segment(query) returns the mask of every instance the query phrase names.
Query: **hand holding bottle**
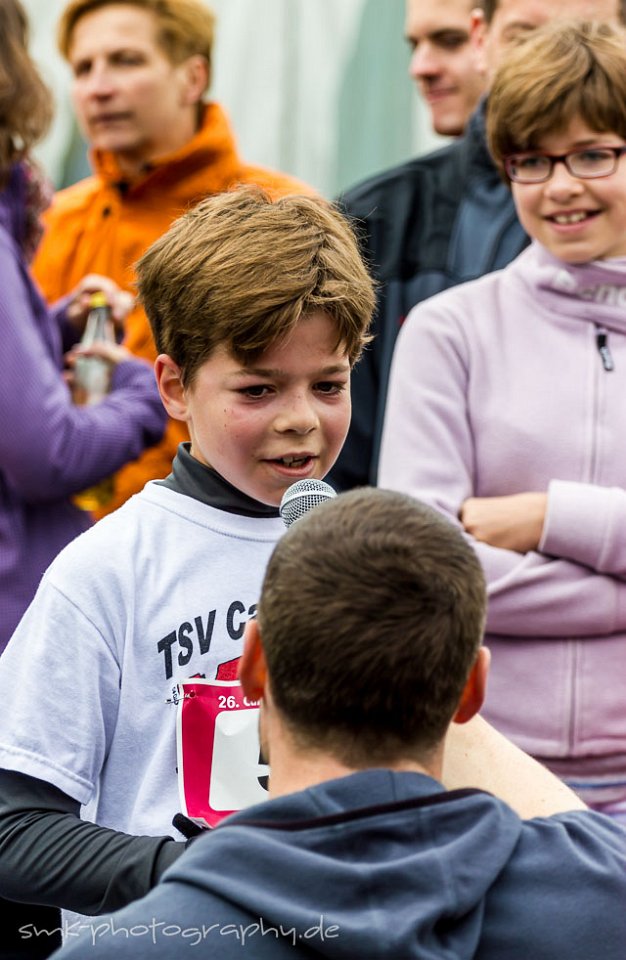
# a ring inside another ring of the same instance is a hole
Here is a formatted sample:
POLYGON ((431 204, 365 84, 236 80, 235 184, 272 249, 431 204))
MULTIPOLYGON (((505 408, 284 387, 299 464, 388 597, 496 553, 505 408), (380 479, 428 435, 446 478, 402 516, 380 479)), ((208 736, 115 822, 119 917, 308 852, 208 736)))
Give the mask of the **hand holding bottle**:
POLYGON ((134 297, 128 292, 122 289, 110 278, 94 274, 89 274, 83 278, 74 290, 66 309, 67 317, 76 329, 82 333, 91 308, 91 296, 96 293, 103 293, 111 310, 111 316, 115 329, 122 332, 125 319, 135 304, 134 297))

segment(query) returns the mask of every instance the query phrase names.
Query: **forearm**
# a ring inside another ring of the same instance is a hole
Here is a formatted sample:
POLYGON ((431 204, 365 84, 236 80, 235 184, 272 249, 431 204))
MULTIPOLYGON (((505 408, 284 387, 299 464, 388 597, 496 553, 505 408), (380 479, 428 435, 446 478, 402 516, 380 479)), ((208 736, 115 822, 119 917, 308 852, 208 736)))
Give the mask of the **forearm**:
POLYGON ((571 481, 555 480, 549 484, 547 511, 539 550, 549 555, 571 560, 584 565, 599 573, 607 574, 626 580, 626 491, 620 487, 607 487, 571 481))
MULTIPOLYGON (((491 488, 497 480, 484 448, 491 435, 486 429, 483 406, 486 397, 475 395, 476 379, 476 344, 468 340, 461 305, 434 298, 417 306, 401 329, 391 375, 378 484, 405 492, 435 507, 457 525, 464 503, 483 491, 476 478, 488 474, 491 488)), ((548 536, 533 550, 522 553, 470 538, 485 572, 489 589, 488 632, 510 638, 598 638, 626 630, 626 593, 623 582, 615 574, 617 563, 604 554, 604 544, 609 542, 623 552, 626 540, 612 521, 604 528, 613 534, 608 540, 599 534, 590 543, 603 543, 597 564, 611 573, 597 572, 576 546, 570 559, 562 544, 564 528, 572 541, 589 540, 586 520, 583 538, 572 530, 571 511, 558 488, 557 511, 547 510, 548 536)), ((618 497, 609 491, 602 491, 606 509, 602 516, 614 517, 618 497)), ((507 459, 516 463, 516 451, 509 446, 507 459)), ((532 491, 542 493, 543 482, 532 491)), ((585 517, 593 515, 591 503, 585 517)))
POLYGON ((0 895, 12 900, 57 906, 91 915, 115 910, 145 895, 157 882, 164 871, 184 850, 184 845, 166 837, 134 837, 80 820, 78 803, 44 781, 7 771, 0 771, 0 895))
POLYGON ((518 748, 479 716, 464 724, 452 724, 446 739, 442 781, 448 789, 475 787, 491 792, 511 806, 522 818, 527 819, 587 808, 581 799, 561 781, 542 765, 518 748))

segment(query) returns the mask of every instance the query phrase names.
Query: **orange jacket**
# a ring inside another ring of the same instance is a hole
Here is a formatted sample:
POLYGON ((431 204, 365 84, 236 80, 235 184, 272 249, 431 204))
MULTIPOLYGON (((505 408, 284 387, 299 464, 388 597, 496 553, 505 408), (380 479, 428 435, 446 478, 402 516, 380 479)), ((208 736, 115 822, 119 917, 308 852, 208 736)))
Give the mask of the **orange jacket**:
MULTIPOLYGON (((58 193, 45 217, 45 232, 33 266, 34 275, 50 303, 72 290, 85 274, 93 272, 110 276, 123 288, 133 290, 134 264, 151 244, 168 228, 174 219, 205 196, 226 190, 238 183, 256 183, 273 195, 293 193, 313 193, 311 189, 295 179, 266 169, 244 165, 239 159, 227 118, 219 105, 206 104, 201 129, 184 148, 156 162, 136 180, 129 184, 124 182, 113 154, 98 152, 93 154, 94 175, 58 193)), ((186 424, 170 420, 163 441, 115 474, 115 498, 102 513, 110 512, 143 487, 148 480, 167 477, 179 442, 189 439, 186 424)), ((147 318, 141 308, 135 307, 127 319, 125 343, 134 354, 155 361, 156 350, 147 318)))

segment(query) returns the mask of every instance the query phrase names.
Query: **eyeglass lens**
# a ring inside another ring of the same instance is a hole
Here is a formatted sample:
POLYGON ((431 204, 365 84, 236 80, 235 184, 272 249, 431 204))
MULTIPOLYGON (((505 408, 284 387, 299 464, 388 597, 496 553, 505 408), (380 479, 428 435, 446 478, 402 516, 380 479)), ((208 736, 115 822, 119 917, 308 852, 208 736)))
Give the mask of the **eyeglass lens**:
POLYGON ((617 155, 610 149, 596 149, 573 152, 557 158, 543 155, 525 156, 513 156, 508 159, 507 169, 511 179, 521 182, 539 182, 550 178, 555 162, 563 161, 572 175, 584 178, 590 178, 609 175, 614 172, 617 162, 617 155))

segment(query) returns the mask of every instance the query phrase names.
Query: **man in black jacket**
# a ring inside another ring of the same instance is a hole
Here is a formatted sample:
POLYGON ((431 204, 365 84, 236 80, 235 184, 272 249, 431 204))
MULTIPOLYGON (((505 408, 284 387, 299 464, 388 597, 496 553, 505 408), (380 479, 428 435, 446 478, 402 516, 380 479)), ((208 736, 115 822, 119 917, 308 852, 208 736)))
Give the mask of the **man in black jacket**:
MULTIPOLYGON (((348 437, 329 479, 340 490, 375 482, 390 363, 397 333, 411 306, 445 289, 505 266, 520 253, 529 241, 518 221, 508 186, 501 180, 486 147, 484 100, 472 116, 465 135, 442 149, 375 176, 349 190, 340 200, 347 214, 355 220, 362 239, 363 252, 378 283, 378 304, 372 329, 375 338, 352 373, 352 423, 348 437)), ((492 75, 510 43, 551 19, 576 17, 625 23, 626 0, 483 0, 483 8, 472 13, 472 39, 488 73, 492 75)))

